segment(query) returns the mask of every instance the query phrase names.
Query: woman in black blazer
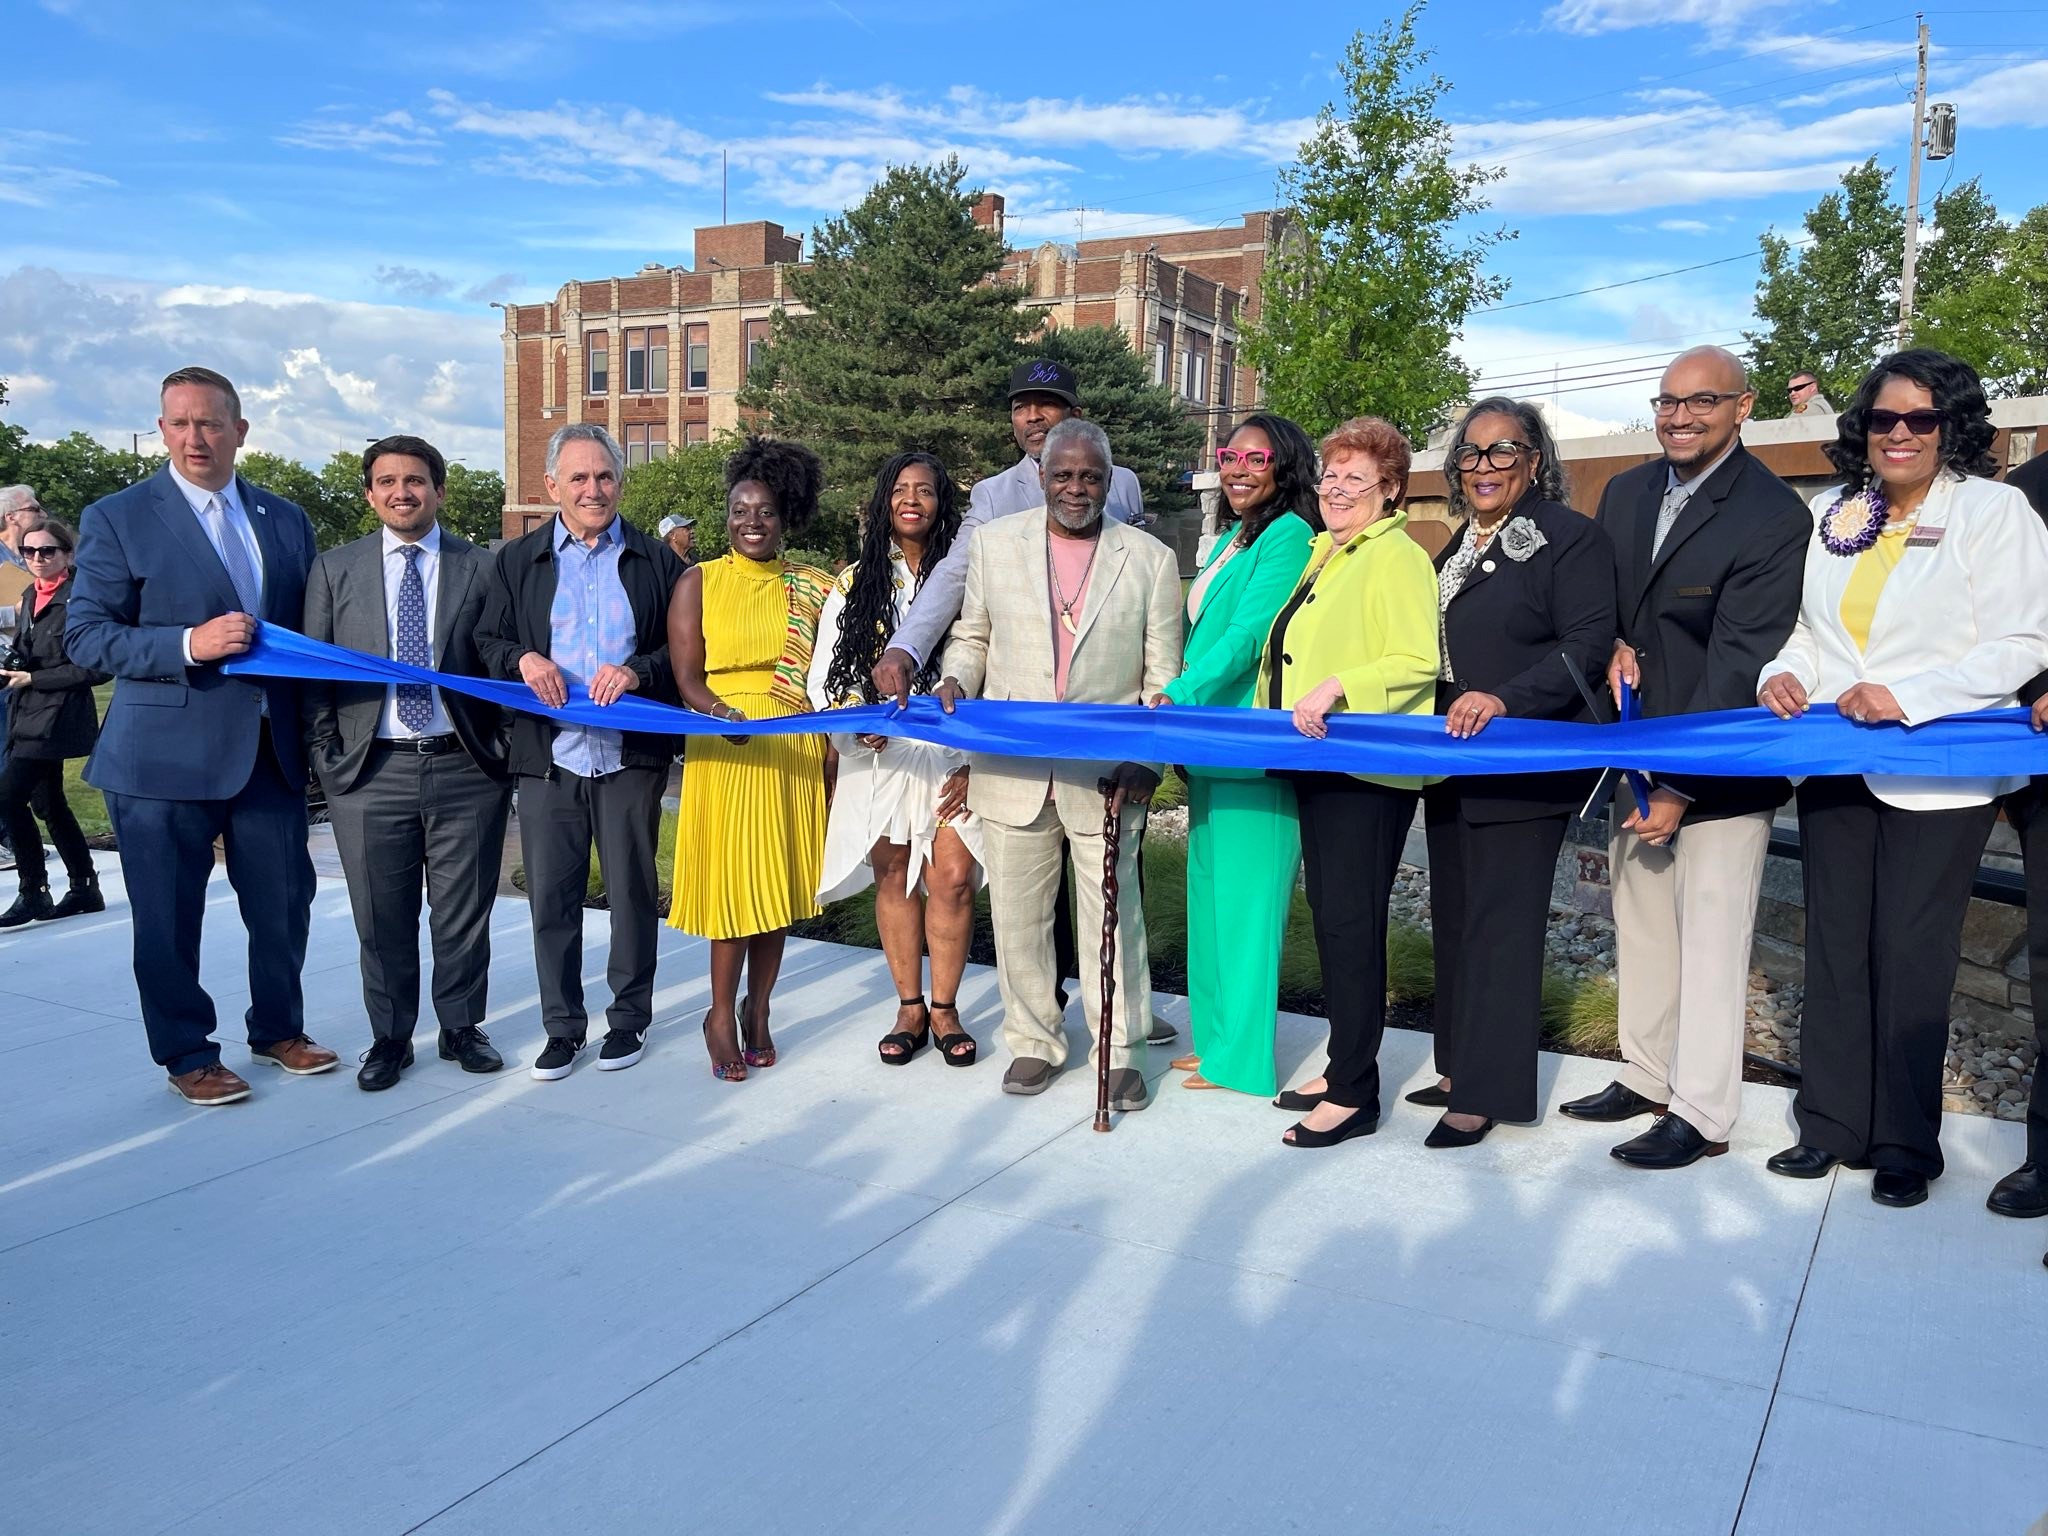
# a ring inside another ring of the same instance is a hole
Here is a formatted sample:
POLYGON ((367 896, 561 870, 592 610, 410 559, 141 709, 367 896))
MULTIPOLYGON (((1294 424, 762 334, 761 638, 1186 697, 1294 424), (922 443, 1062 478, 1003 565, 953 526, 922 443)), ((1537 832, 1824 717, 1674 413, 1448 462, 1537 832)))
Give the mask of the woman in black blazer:
MULTIPOLYGON (((1605 532, 1567 505, 1562 461, 1538 411, 1528 404, 1496 396, 1473 405, 1449 440, 1444 463, 1451 507, 1464 526, 1438 559, 1442 664, 1437 706, 1452 737, 1473 738, 1496 716, 1585 719, 1581 682, 1599 688, 1617 630, 1614 555, 1605 532)), ((1408 1095, 1411 1102, 1448 1110, 1425 1141, 1432 1148, 1474 1145, 1500 1120, 1534 1121, 1543 953, 1553 875, 1567 819, 1592 789, 1590 773, 1454 776, 1425 790, 1435 965, 1435 1060, 1442 1082, 1408 1095)))
POLYGON ((0 667, 8 714, 7 760, 0 772, 0 808, 16 853, 19 893, 13 905, 0 914, 0 928, 105 910, 88 844, 64 794, 63 761, 89 755, 98 737, 98 719, 92 691, 107 676, 70 662, 64 652, 64 634, 76 536, 66 524, 52 520, 25 536, 20 550, 36 583, 20 597, 17 631, 0 667), (60 902, 51 901, 38 815, 48 828, 65 865, 71 888, 60 902))

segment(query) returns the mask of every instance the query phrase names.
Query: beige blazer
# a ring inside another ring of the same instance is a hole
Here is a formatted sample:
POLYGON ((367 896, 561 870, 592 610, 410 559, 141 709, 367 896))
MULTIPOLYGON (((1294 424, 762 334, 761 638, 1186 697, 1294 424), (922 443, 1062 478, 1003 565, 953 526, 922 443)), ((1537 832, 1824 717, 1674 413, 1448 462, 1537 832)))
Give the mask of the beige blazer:
MULTIPOLYGON (((972 535, 962 609, 948 640, 941 674, 956 681, 966 695, 992 699, 1053 701, 1053 613, 1047 569, 1047 511, 1042 507, 984 523, 972 535)), ((1105 519, 1070 661, 1066 702, 1137 705, 1161 691, 1182 669, 1181 589, 1175 557, 1167 546, 1144 531, 1105 519)), ((1099 826, 1104 809, 1097 784, 1117 763, 973 755, 969 807, 983 818, 1013 826, 1029 825, 1043 810, 1050 781, 1063 821, 1070 825, 1099 826)))

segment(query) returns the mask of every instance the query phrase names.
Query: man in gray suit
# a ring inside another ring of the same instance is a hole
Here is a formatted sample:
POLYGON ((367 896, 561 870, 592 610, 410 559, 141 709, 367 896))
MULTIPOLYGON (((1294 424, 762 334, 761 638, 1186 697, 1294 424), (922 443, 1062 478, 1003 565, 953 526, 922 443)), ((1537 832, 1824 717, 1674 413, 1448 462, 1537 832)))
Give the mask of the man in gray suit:
MULTIPOLYGON (((497 707, 422 683, 390 686, 308 683, 303 711, 310 764, 324 789, 359 936, 364 1000, 375 1037, 357 1079, 365 1091, 387 1090, 412 1063, 420 987, 419 929, 423 884, 430 907, 434 1006, 440 1025, 439 1055, 471 1072, 496 1072, 504 1063, 484 1032, 490 929, 511 795, 505 717, 497 707)), ((490 554, 437 525, 446 480, 443 455, 418 437, 400 435, 371 444, 362 459, 366 496, 381 525, 377 532, 319 555, 308 578, 303 633, 314 639, 459 675, 487 675, 474 638, 490 578, 490 554)))

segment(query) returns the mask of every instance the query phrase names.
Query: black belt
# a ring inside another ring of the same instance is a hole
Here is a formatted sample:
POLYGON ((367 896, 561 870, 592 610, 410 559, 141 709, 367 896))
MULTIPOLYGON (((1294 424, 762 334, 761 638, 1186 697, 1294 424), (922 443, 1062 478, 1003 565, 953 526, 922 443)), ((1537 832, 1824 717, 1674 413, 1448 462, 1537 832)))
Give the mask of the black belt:
POLYGON ((461 750, 462 744, 458 735, 449 734, 398 739, 392 738, 376 738, 376 746, 390 751, 409 755, 434 756, 461 750))

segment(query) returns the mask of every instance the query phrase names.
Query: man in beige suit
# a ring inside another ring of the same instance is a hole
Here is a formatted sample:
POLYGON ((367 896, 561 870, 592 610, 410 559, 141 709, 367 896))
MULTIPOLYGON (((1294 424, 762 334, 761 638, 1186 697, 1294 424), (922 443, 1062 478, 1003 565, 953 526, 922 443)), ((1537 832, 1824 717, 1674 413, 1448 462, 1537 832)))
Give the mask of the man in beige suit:
MULTIPOLYGON (((1113 466, 1107 436, 1094 424, 1070 417, 1048 433, 1039 460, 1047 506, 985 523, 972 537, 962 610, 948 640, 938 698, 949 712, 960 697, 1137 705, 1158 691, 1181 670, 1181 591, 1175 559, 1164 544, 1140 530, 1104 519, 1113 466)), ((1068 1046, 1057 1001, 1052 927, 1055 896, 1065 876, 1062 839, 1072 845, 1078 922, 1083 940, 1101 932, 1104 796, 1106 787, 1120 815, 1117 1016, 1113 1021, 1110 1081, 1112 1107, 1136 1111, 1148 1101, 1143 1071, 1152 992, 1136 861, 1147 805, 1161 775, 1157 765, 974 755, 967 802, 983 823, 1006 1041, 1014 1059, 1003 1080, 1005 1093, 1040 1094, 1066 1061, 1068 1046)), ((1082 986, 1091 1042, 1100 1040, 1099 987, 1082 986)))

